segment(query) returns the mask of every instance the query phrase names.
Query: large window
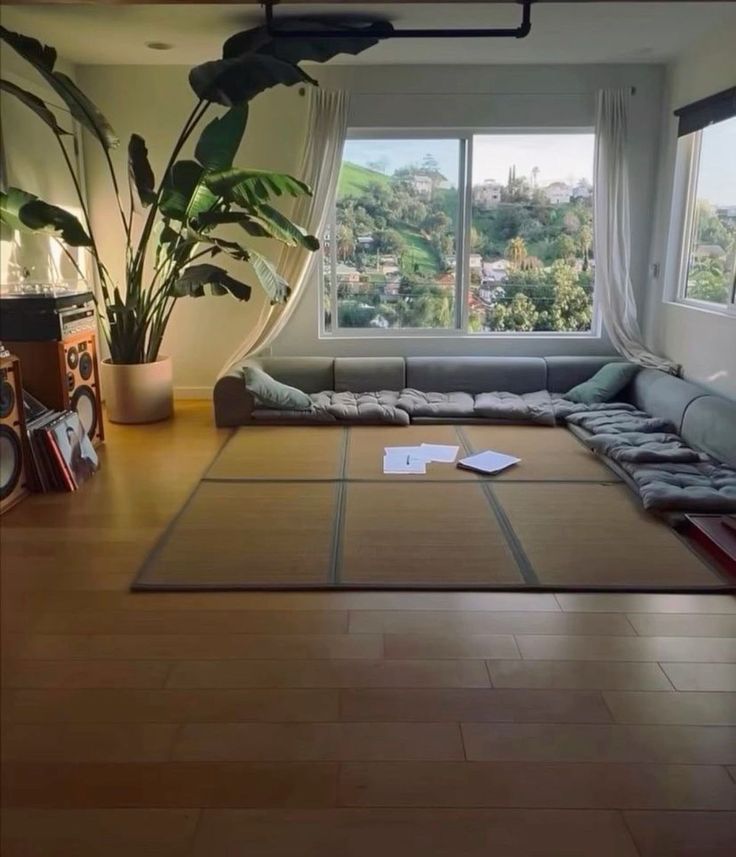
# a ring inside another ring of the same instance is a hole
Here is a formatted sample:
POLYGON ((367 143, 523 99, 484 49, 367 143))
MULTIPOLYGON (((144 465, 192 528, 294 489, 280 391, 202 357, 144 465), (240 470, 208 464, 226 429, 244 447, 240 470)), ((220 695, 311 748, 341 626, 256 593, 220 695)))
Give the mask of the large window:
POLYGON ((736 298, 736 117, 711 125, 684 138, 682 144, 690 159, 688 198, 686 208, 684 250, 681 269, 680 296, 683 300, 725 308, 733 308, 736 298))
POLYGON ((592 177, 594 136, 590 133, 508 133, 423 137, 351 138, 346 142, 334 214, 324 239, 322 307, 324 330, 326 334, 438 334, 589 333, 593 326, 592 177))

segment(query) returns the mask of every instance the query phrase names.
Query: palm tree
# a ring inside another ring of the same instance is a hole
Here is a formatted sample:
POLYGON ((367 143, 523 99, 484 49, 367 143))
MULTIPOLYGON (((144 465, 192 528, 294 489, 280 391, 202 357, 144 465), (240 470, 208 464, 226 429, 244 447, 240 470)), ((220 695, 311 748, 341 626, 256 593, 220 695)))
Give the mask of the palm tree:
POLYGON ((527 256, 527 250, 524 238, 517 236, 507 242, 505 253, 507 259, 515 267, 520 268, 527 256))
POLYGON ((340 225, 337 231, 337 254, 340 259, 345 260, 352 257, 355 251, 355 245, 353 233, 349 228, 344 225, 340 225))
POLYGON ((583 271, 587 271, 589 266, 589 256, 593 238, 593 233, 591 227, 583 223, 578 234, 578 241, 583 260, 582 269, 583 271))

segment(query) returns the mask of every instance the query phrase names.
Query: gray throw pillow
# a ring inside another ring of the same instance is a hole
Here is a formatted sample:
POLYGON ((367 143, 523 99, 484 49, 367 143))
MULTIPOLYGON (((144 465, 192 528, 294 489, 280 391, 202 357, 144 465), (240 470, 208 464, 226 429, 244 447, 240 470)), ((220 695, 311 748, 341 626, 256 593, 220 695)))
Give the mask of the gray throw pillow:
POLYGON ((258 367, 248 366, 243 369, 246 388, 254 397, 257 404, 271 409, 304 411, 312 409, 312 402, 308 395, 299 389, 279 382, 258 367))
POLYGON ((641 368, 638 364, 623 362, 612 362, 604 366, 589 379, 575 386, 565 394, 565 398, 576 403, 595 404, 611 401, 619 392, 625 388, 641 368))

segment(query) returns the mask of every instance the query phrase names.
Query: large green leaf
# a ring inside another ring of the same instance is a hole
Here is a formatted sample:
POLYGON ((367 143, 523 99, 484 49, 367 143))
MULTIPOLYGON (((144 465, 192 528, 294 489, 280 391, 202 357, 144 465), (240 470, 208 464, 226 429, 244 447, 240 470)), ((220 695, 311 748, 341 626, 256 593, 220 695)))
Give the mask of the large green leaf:
POLYGON ((70 246, 79 247, 90 247, 93 243, 77 218, 63 209, 45 202, 34 195, 12 186, 7 192, 0 192, 0 219, 11 228, 26 232, 51 234, 70 246))
POLYGON ((185 222, 195 219, 204 212, 211 210, 217 203, 218 198, 205 183, 205 171, 196 161, 178 161, 173 167, 166 178, 161 196, 160 209, 163 215, 172 219, 185 222))
POLYGON ((319 249, 320 243, 317 237, 309 234, 300 226, 294 223, 288 218, 270 205, 262 204, 253 212, 254 217, 269 231, 271 236, 291 246, 301 246, 308 250, 313 252, 319 249))
POLYGON ((263 256, 255 251, 251 251, 250 263, 259 279, 261 285, 268 295, 272 303, 284 303, 288 298, 291 290, 287 282, 276 270, 273 264, 263 256))
POLYGON ((9 81, 0 79, 0 89, 12 94, 39 116, 52 130, 57 136, 70 135, 70 133, 61 127, 58 123, 55 116, 46 103, 35 95, 9 81))
POLYGON ((54 70, 57 54, 54 48, 42 44, 36 40, 0 27, 0 38, 13 48, 17 53, 37 70, 64 101, 74 118, 96 137, 105 148, 110 149, 119 145, 119 141, 109 123, 101 112, 67 75, 54 70))
POLYGON ((218 296, 230 293, 239 300, 248 301, 252 291, 251 287, 233 278, 223 269, 210 264, 200 264, 188 267, 174 284, 172 290, 174 297, 201 297, 206 294, 205 287, 209 287, 211 294, 218 296))
POLYGON ((309 31, 309 35, 303 38, 282 38, 272 36, 264 26, 241 32, 229 38, 223 45, 223 58, 229 58, 252 52, 270 55, 293 64, 303 61, 325 62, 340 54, 357 55, 377 44, 380 39, 389 35, 394 30, 391 24, 383 21, 363 22, 348 21, 335 16, 325 17, 318 19, 307 17, 283 19, 276 23, 277 30, 284 32, 291 30, 309 31), (341 30, 344 34, 343 38, 325 38, 320 35, 326 30, 341 30))
POLYGON ((148 158, 148 151, 144 139, 136 134, 132 134, 128 146, 128 159, 130 190, 133 198, 137 198, 145 208, 156 201, 155 184, 155 177, 148 158))
MULTIPOLYGON (((265 226, 255 219, 249 214, 239 211, 219 211, 214 211, 204 212, 197 218, 196 223, 197 228, 205 229, 220 225, 239 225, 250 235, 254 237, 275 237, 265 226)), ((294 241, 290 246, 296 246, 294 241)))
POLYGON ((195 158, 208 172, 219 172, 230 168, 242 140, 248 116, 248 109, 246 104, 231 109, 222 116, 216 118, 208 124, 202 133, 195 150, 195 158))
POLYGON ((285 194, 295 197, 312 194, 308 185, 290 175, 271 171, 234 168, 207 175, 204 180, 214 192, 228 201, 241 205, 257 205, 273 196, 281 196, 285 194))
POLYGON ((189 78, 190 85, 200 99, 221 104, 230 107, 243 105, 265 90, 281 84, 289 86, 300 83, 308 83, 316 85, 316 81, 297 66, 271 56, 256 54, 247 54, 231 58, 211 61, 195 67, 190 71, 189 78))

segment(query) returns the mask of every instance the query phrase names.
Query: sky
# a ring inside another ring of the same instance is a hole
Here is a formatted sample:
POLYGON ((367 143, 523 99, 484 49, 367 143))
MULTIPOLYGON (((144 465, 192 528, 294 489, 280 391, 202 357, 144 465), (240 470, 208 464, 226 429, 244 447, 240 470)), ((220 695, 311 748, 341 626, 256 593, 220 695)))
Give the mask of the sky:
MULTIPOLYGON (((506 183, 510 166, 516 165, 518 176, 531 176, 531 171, 535 166, 539 168, 539 184, 543 186, 554 181, 592 180, 593 156, 593 134, 497 134, 492 136, 480 135, 475 137, 473 156, 473 184, 479 184, 488 179, 506 183)), ((457 140, 390 140, 347 140, 343 159, 364 166, 374 165, 382 162, 383 171, 390 174, 399 167, 421 163, 427 153, 437 160, 440 170, 453 185, 457 187, 459 164, 459 144, 457 140)))
POLYGON ((697 195, 699 199, 705 199, 717 206, 726 205, 736 205, 736 117, 707 127, 703 132, 701 148, 700 169, 697 195))
MULTIPOLYGON (((590 134, 500 134, 475 136, 473 156, 473 185, 491 179, 506 183, 510 166, 516 165, 517 175, 530 177, 533 167, 539 167, 538 183, 541 187, 558 180, 573 183, 583 178, 592 181, 594 136, 590 134)), ((399 167, 421 163, 427 153, 432 154, 439 164, 439 169, 454 186, 458 184, 459 144, 457 140, 347 140, 344 159, 363 166, 381 165, 383 171, 390 175, 399 167)), ((736 117, 706 128, 703 134, 698 197, 717 205, 736 205, 736 117)))

